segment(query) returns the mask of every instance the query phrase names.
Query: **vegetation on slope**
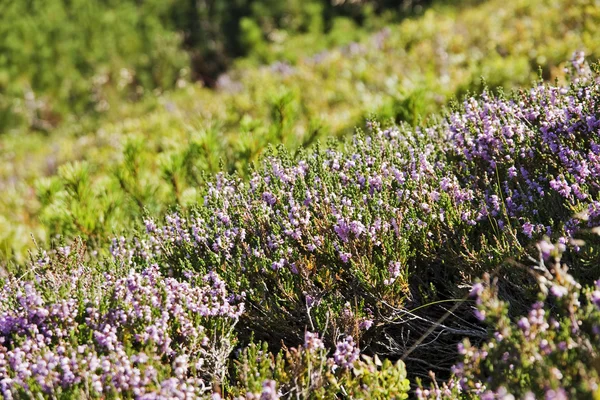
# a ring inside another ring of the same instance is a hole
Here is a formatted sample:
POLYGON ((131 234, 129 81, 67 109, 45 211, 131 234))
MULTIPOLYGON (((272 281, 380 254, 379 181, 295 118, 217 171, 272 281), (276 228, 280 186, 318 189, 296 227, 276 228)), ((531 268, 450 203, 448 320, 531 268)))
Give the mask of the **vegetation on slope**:
POLYGON ((12 1, 0 4, 0 53, 0 126, 6 131, 23 126, 46 132, 84 117, 88 120, 101 119, 111 115, 111 108, 118 103, 134 102, 191 81, 199 81, 213 87, 219 74, 228 69, 236 58, 242 56, 261 62, 269 61, 276 53, 266 49, 270 43, 282 44, 289 37, 313 38, 304 44, 314 52, 351 40, 353 36, 332 35, 332 40, 317 40, 342 22, 358 36, 389 18, 383 15, 393 10, 396 18, 411 14, 415 6, 412 1, 389 1, 369 0, 359 4, 321 0, 288 1, 260 0, 155 1, 98 1, 33 0, 28 2, 12 1))
POLYGON ((456 6, 426 1, 373 0, 357 2, 243 0, 234 2, 89 2, 33 1, 26 19, 20 2, 2 4, 0 31, 7 29, 0 59, 0 93, 3 160, 0 176, 0 392, 4 398, 224 398, 247 399, 314 398, 595 398, 599 397, 600 255, 600 67, 589 68, 581 49, 597 60, 600 9, 593 0, 475 1, 456 6), (407 12, 393 25, 385 11, 404 5, 407 12), (192 82, 202 78, 213 90, 192 82), (37 243, 28 262, 23 255, 37 243), (373 34, 384 20, 389 26, 373 34))
POLYGON ((598 370, 580 368, 581 362, 597 360, 597 294, 592 288, 580 293, 580 285, 590 286, 598 275, 600 164, 598 145, 600 78, 577 57, 573 61, 574 77, 569 87, 542 84, 511 97, 483 95, 469 100, 439 123, 415 128, 372 125, 341 151, 316 149, 293 160, 285 152, 267 157, 247 182, 221 173, 209 184, 204 204, 189 213, 168 215, 162 223, 148 217, 142 232, 113 240, 108 259, 101 254, 86 256, 81 240, 41 255, 37 262, 6 279, 2 291, 2 370, 8 377, 1 388, 10 395, 30 395, 40 392, 77 396, 82 393, 135 396, 155 391, 164 396, 207 395, 273 398, 344 396, 358 398, 405 398, 408 388, 403 360, 412 378, 431 368, 442 374, 463 355, 465 361, 452 369, 456 375, 443 388, 421 389, 421 397, 442 391, 449 396, 512 395, 567 393, 590 396, 597 390, 598 370), (538 277, 547 306, 536 303, 528 319, 511 320, 510 313, 519 314, 534 298, 535 281, 527 279, 528 273, 538 277), (493 275, 498 292, 511 301, 511 311, 475 279, 485 273, 493 275), (546 350, 526 345, 534 340, 552 352, 567 348, 548 363, 538 362, 546 350), (505 340, 487 332, 479 320, 493 322, 505 340), (480 350, 467 344, 452 349, 462 338, 484 343, 480 350), (572 277, 558 264, 561 256, 571 267, 572 277), (504 349, 503 357, 487 359, 486 354, 504 349), (469 291, 478 297, 476 303, 465 301, 469 291), (556 245, 541 241, 545 235, 554 238, 556 245), (512 370, 502 375, 497 368, 512 370), (563 380, 550 379, 564 373, 563 380))
MULTIPOLYGON (((343 137, 374 114, 382 121, 406 122, 413 125, 437 112, 453 98, 469 91, 482 91, 481 76, 490 88, 502 86, 508 89, 530 85, 542 67, 542 76, 548 79, 561 78, 563 62, 571 57, 573 51, 585 49, 592 60, 598 58, 597 28, 598 10, 591 1, 572 0, 503 2, 494 0, 474 6, 458 8, 435 6, 421 16, 410 19, 350 45, 311 56, 308 49, 316 35, 294 36, 282 45, 272 44, 267 51, 289 61, 258 68, 241 64, 220 79, 217 91, 189 84, 178 91, 133 106, 118 102, 113 104, 116 122, 102 124, 101 128, 88 131, 87 124, 75 122, 47 137, 33 133, 1 136, 5 150, 1 184, 4 195, 0 201, 1 251, 4 259, 23 260, 27 250, 32 248, 31 231, 39 244, 50 244, 59 235, 67 239, 80 234, 90 245, 112 233, 122 232, 140 221, 146 211, 151 215, 163 214, 175 206, 187 209, 203 199, 205 188, 204 173, 236 172, 245 178, 269 144, 283 144, 293 152, 330 136, 343 137), (296 41, 306 37, 308 45, 295 49, 296 41)), ((337 36, 351 28, 335 26, 325 40, 338 44, 337 36)))

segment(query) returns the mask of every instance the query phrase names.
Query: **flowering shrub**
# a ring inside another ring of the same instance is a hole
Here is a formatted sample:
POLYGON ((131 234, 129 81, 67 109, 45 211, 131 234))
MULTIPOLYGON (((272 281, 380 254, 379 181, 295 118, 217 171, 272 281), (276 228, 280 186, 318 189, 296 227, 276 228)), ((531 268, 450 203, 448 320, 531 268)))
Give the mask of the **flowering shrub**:
POLYGON ((561 265, 561 257, 565 247, 561 244, 554 245, 543 240, 538 246, 541 259, 534 269, 540 288, 538 301, 533 304, 527 315, 516 317, 509 317, 509 304, 499 298, 496 280, 487 275, 483 281, 473 286, 472 294, 477 300, 477 316, 490 326, 490 332, 486 341, 476 346, 467 339, 457 346, 462 361, 453 367, 454 378, 442 385, 434 384, 430 388, 417 390, 417 397, 423 399, 431 398, 536 399, 596 398, 600 392, 600 373, 598 349, 600 330, 600 280, 592 286, 583 287, 568 272, 567 265, 561 265))
POLYGON ((243 299, 229 294, 222 280, 213 272, 202 277, 192 273, 184 273, 182 279, 170 278, 161 273, 159 266, 151 265, 140 272, 118 273, 111 265, 112 274, 100 274, 76 263, 70 248, 62 248, 62 258, 44 255, 33 267, 32 280, 6 279, 0 294, 0 389, 4 399, 31 397, 41 394, 51 397, 83 397, 180 398, 219 397, 224 388, 232 396, 247 399, 276 399, 298 394, 304 398, 330 396, 343 393, 358 398, 405 398, 409 387, 403 363, 384 362, 364 356, 359 360, 359 350, 350 336, 343 338, 330 353, 317 334, 306 332, 303 346, 296 349, 285 349, 276 357, 252 344, 243 351, 234 376, 229 379, 230 355, 236 343, 233 327, 244 310, 243 299))
MULTIPOLYGON (((485 95, 465 100, 463 106, 435 125, 411 129, 370 124, 366 133, 357 135, 343 151, 321 150, 293 159, 282 149, 265 159, 248 183, 222 173, 210 184, 202 206, 188 215, 172 214, 162 223, 147 218, 145 232, 131 239, 115 239, 110 251, 123 265, 168 264, 171 274, 179 274, 179 265, 204 273, 214 266, 236 293, 246 295, 251 306, 239 327, 245 341, 249 337, 292 345, 301 344, 304 327, 324 333, 323 339, 332 346, 340 333, 353 336, 363 348, 379 349, 396 356, 402 355, 432 326, 439 341, 418 351, 446 354, 435 367, 441 368, 455 357, 443 350, 459 335, 480 338, 483 332, 461 318, 450 318, 442 328, 434 323, 444 308, 433 305, 418 319, 408 309, 462 296, 475 277, 496 268, 510 258, 523 259, 544 234, 564 244, 582 229, 599 223, 600 119, 597 112, 600 87, 596 76, 575 57, 573 82, 568 88, 543 84, 509 98, 485 95), (399 343, 392 337, 402 337, 404 328, 419 333, 399 343)), ((590 264, 597 255, 572 246, 574 266, 590 264)), ((524 270, 505 268, 506 274, 523 282, 519 296, 528 295, 524 270)), ((575 274, 589 280, 585 268, 575 274)))
MULTIPOLYGON (((597 373, 595 366, 596 305, 600 290, 586 289, 597 276, 598 242, 590 239, 584 248, 580 238, 594 237, 600 218, 600 114, 600 80, 577 53, 572 61, 569 86, 536 85, 531 91, 493 97, 490 92, 464 101, 440 121, 414 128, 371 123, 341 150, 330 147, 292 156, 283 148, 272 149, 247 180, 221 173, 208 183, 203 203, 190 212, 172 212, 163 219, 146 217, 143 229, 112 240, 111 246, 87 257, 69 244, 41 257, 21 279, 9 274, 0 293, 0 386, 5 397, 62 396, 184 397, 219 396, 257 399, 300 397, 405 398, 407 386, 404 360, 413 376, 429 369, 447 373, 459 354, 465 358, 447 384, 418 392, 418 396, 506 397, 518 395, 571 396, 596 392, 597 373), (536 248, 541 253, 542 295, 528 316, 514 322, 509 316, 530 302, 533 280, 521 265, 536 248), (497 292, 491 281, 473 286, 475 278, 487 273, 502 278, 497 292), (471 286, 479 304, 473 317, 464 296, 471 286), (498 333, 490 338, 482 322, 493 323, 498 333), (558 264, 561 254, 571 267, 572 277, 558 264), (515 299, 510 310, 500 298, 515 299), (453 346, 465 339, 457 353, 453 346), (553 241, 538 243, 545 235, 553 241)), ((77 201, 72 208, 98 237, 103 223, 87 212, 84 203, 95 187, 86 176, 86 164, 60 169, 77 201)), ((178 175, 168 162, 163 171, 179 194, 178 175)), ((137 177, 121 175, 123 190, 137 177)), ((106 197, 106 210, 114 207, 106 197)))
POLYGON ((482 191, 479 205, 463 217, 473 222, 493 217, 499 230, 512 230, 515 235, 530 238, 544 234, 551 235, 557 230, 570 236, 577 230, 579 219, 567 219, 575 212, 583 211, 591 215, 590 226, 598 222, 600 204, 596 199, 600 185, 597 180, 600 173, 600 149, 598 131, 600 127, 597 100, 598 83, 593 81, 588 85, 580 83, 593 79, 584 63, 582 54, 574 54, 573 67, 576 74, 571 88, 540 85, 527 93, 522 93, 510 101, 489 98, 486 94, 479 103, 472 99, 465 103, 464 112, 451 115, 449 124, 450 140, 446 152, 453 156, 458 178, 464 183, 473 182, 472 189, 482 191))
POLYGON ((84 266, 77 266, 65 273, 32 274, 32 280, 6 279, 0 292, 0 389, 4 398, 36 397, 39 392, 50 397, 71 396, 75 398, 105 396, 148 398, 158 394, 160 398, 184 398, 201 395, 211 389, 211 384, 221 382, 225 375, 230 352, 235 344, 233 328, 244 309, 243 304, 228 293, 222 280, 212 272, 203 277, 190 273, 180 280, 163 276, 157 266, 150 266, 139 272, 130 272, 119 277, 115 271, 100 276, 84 266))

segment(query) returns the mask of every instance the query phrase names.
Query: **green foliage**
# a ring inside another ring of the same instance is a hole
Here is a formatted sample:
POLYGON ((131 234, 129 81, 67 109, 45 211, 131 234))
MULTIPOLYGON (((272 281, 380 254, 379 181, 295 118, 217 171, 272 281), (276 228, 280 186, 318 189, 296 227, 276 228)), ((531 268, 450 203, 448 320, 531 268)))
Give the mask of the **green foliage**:
MULTIPOLYGON (((189 80, 199 80, 213 87, 219 74, 229 68, 235 58, 244 55, 258 62, 273 62, 277 56, 266 44, 279 44, 289 36, 308 35, 312 46, 320 42, 318 38, 327 30, 326 21, 332 22, 345 11, 324 0, 295 1, 251 0, 218 0, 196 1, 175 0, 121 1, 41 0, 23 1, 8 0, 0 4, 0 134, 14 129, 27 128, 50 132, 63 123, 75 121, 84 116, 94 122, 119 113, 110 109, 124 103, 138 101, 149 94, 171 90, 189 80)), ((324 43, 312 51, 318 51, 333 43, 324 43)))
POLYGON ((34 1, 5 1, 0 6, 0 51, 0 128, 5 132, 14 126, 23 125, 46 131, 50 130, 70 115, 75 116, 104 112, 117 101, 136 98, 146 90, 171 88, 182 75, 182 70, 188 66, 188 55, 181 50, 181 35, 165 27, 162 20, 174 2, 148 1, 140 3, 132 1, 113 2, 65 0, 34 1))
POLYGON ((414 127, 418 125, 421 117, 427 115, 426 106, 425 93, 421 88, 416 91, 406 95, 392 98, 383 106, 377 111, 376 117, 382 120, 391 120, 394 124, 408 123, 409 125, 414 127))
POLYGON ((341 396, 358 399, 407 399, 410 387, 403 361, 393 363, 387 359, 382 362, 378 357, 362 356, 351 369, 341 368, 332 368, 334 360, 328 357, 328 351, 323 348, 311 348, 305 344, 303 347, 285 348, 275 355, 271 352, 266 344, 259 345, 250 344, 236 363, 236 372, 232 378, 233 385, 232 392, 233 396, 245 396, 245 398, 259 398, 264 391, 265 382, 273 382, 278 392, 283 394, 280 398, 327 399, 341 396))

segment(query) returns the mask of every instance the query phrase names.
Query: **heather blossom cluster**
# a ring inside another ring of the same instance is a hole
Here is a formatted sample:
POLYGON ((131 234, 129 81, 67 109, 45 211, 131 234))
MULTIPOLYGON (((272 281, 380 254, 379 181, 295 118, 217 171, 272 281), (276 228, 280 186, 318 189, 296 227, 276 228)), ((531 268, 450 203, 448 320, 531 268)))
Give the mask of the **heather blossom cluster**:
POLYGON ((464 112, 452 114, 448 126, 449 138, 447 152, 457 157, 456 167, 460 170, 459 177, 465 182, 473 182, 473 190, 479 190, 483 196, 478 199, 479 204, 469 215, 477 221, 487 220, 492 215, 501 229, 516 229, 527 237, 556 234, 570 236, 578 229, 579 221, 571 218, 573 209, 593 214, 588 226, 598 223, 597 215, 600 168, 600 119, 597 102, 598 83, 591 79, 587 80, 588 84, 569 88, 540 85, 510 101, 500 98, 494 99, 484 94, 481 101, 471 99, 465 102, 464 112), (563 207, 548 207, 555 202, 563 207), (563 226, 557 226, 559 220, 563 226))
POLYGON ((360 351, 356 348, 352 337, 347 337, 342 341, 337 344, 335 352, 333 356, 334 361, 336 365, 346 369, 351 368, 358 359, 360 351))
POLYGON ((334 398, 340 394, 359 399, 404 399, 408 398, 409 382, 406 378, 406 371, 401 360, 394 365, 388 360, 381 361, 378 357, 372 358, 360 353, 356 344, 351 336, 343 336, 339 338, 334 350, 329 351, 318 333, 306 331, 304 335, 304 343, 296 348, 286 348, 275 356, 269 353, 266 343, 261 346, 252 344, 244 350, 237 374, 239 392, 234 394, 235 400, 247 400, 291 398, 334 398))
POLYGON ((6 280, 0 292, 0 387, 3 398, 33 397, 38 391, 48 396, 67 394, 75 396, 114 395, 141 398, 187 398, 200 396, 211 389, 212 382, 222 378, 227 359, 233 345, 232 329, 244 310, 243 300, 227 292, 224 282, 212 272, 203 277, 193 273, 187 274, 187 278, 179 280, 163 275, 155 264, 137 272, 133 271, 120 277, 107 274, 94 278, 88 269, 80 266, 64 274, 34 276, 31 281, 6 280))

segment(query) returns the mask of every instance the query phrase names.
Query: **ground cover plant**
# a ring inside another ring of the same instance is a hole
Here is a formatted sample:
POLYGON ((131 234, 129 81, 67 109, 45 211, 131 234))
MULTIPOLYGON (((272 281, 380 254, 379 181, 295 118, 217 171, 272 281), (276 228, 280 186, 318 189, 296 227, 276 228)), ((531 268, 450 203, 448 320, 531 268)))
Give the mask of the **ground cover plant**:
MULTIPOLYGON (((146 98, 135 104, 125 101, 107 101, 114 115, 91 125, 80 119, 46 135, 26 130, 0 136, 2 164, 0 184, 5 195, 0 198, 0 250, 3 260, 24 261, 33 244, 31 233, 40 245, 49 245, 60 236, 66 239, 81 235, 93 247, 108 235, 125 231, 140 221, 145 213, 162 216, 174 207, 186 210, 204 198, 207 176, 220 171, 236 172, 246 179, 269 144, 283 144, 295 155, 297 148, 310 148, 317 141, 332 136, 345 140, 356 126, 363 126, 370 115, 416 125, 420 118, 428 120, 453 98, 470 91, 481 92, 483 75, 491 89, 502 85, 507 91, 522 85, 531 86, 540 72, 545 79, 563 78, 562 66, 575 50, 585 49, 592 60, 598 57, 597 37, 598 13, 593 1, 526 1, 504 2, 494 1, 458 6, 432 6, 423 15, 401 21, 371 36, 357 35, 356 42, 336 49, 328 45, 297 45, 298 41, 314 42, 316 35, 290 35, 284 42, 268 43, 265 51, 279 61, 259 68, 252 57, 240 61, 221 78, 215 91, 182 80, 179 90, 146 98), (329 49, 315 55, 310 49, 329 49)), ((332 44, 340 43, 336 36, 353 29, 340 19, 322 40, 332 44)), ((111 79, 103 90, 109 92, 116 79, 111 79)))
MULTIPOLYGON (((329 398, 405 398, 431 370, 447 383, 423 381, 413 394, 421 397, 478 398, 591 397, 597 394, 598 370, 594 366, 597 361, 599 248, 600 202, 600 75, 584 63, 584 54, 574 54, 567 85, 540 82, 532 88, 507 95, 486 92, 454 106, 445 117, 415 127, 370 121, 345 147, 319 146, 294 156, 283 148, 265 156, 247 180, 223 172, 210 179, 203 201, 194 208, 143 219, 143 227, 86 250, 86 240, 65 240, 61 246, 35 256, 32 263, 7 270, 0 293, 0 389, 5 397, 96 397, 329 398)), ((75 178, 82 175, 76 169, 63 172, 75 178)), ((74 192, 88 190, 80 184, 71 186, 74 192)))

